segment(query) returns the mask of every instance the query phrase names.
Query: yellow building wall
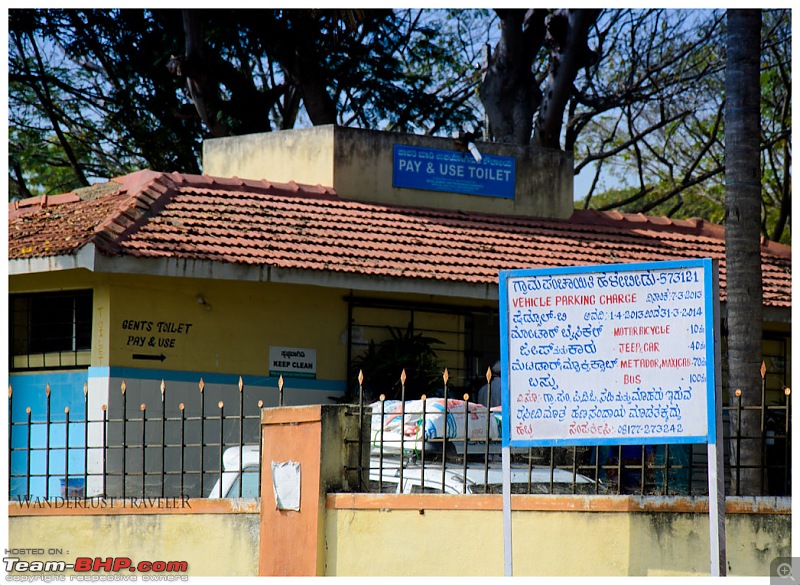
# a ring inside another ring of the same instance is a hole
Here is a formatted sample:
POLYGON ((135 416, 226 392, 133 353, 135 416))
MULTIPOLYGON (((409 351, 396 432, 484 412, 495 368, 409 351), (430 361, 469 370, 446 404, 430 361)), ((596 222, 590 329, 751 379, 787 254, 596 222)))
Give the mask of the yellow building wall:
MULTIPOLYGON (((347 290, 307 285, 231 281, 134 275, 98 274, 83 269, 55 273, 20 275, 10 279, 10 294, 51 290, 94 289, 94 303, 91 366, 268 376, 270 347, 316 349, 316 379, 345 381, 347 349, 347 290), (163 361, 142 359, 141 355, 164 356, 163 361)), ((414 326, 422 330, 432 330, 443 343, 433 348, 443 350, 443 366, 451 368, 463 368, 461 353, 464 347, 463 317, 428 312, 415 313, 414 326)), ((364 332, 365 342, 371 339, 377 342, 390 336, 385 326, 404 328, 408 325, 408 311, 383 311, 377 313, 378 321, 364 332)), ((414 300, 418 302, 444 302, 433 297, 414 295, 386 295, 393 300, 414 300)))
POLYGON ((93 298, 94 311, 93 316, 92 347, 91 352, 91 365, 100 367, 110 366, 111 323, 110 318, 111 300, 110 287, 103 283, 94 285, 93 298))
POLYGON ((37 292, 48 292, 68 290, 94 288, 104 281, 106 276, 95 273, 85 269, 75 269, 55 272, 34 273, 13 275, 8 278, 9 294, 37 292))
POLYGON ((112 281, 110 328, 112 341, 109 351, 115 366, 143 367, 143 361, 134 359, 134 355, 144 353, 165 354, 164 367, 187 371, 193 370, 267 376, 269 369, 269 346, 317 349, 317 379, 344 379, 345 346, 338 340, 346 327, 346 305, 343 299, 345 291, 299 285, 145 277, 115 276, 112 281))
POLYGON ((94 304, 92 366, 154 368, 185 371, 232 373, 243 375, 268 375, 269 346, 311 348, 317 350, 317 379, 345 379, 346 338, 347 312, 344 290, 300 285, 174 278, 135 275, 102 275, 80 270, 42 275, 26 275, 10 279, 10 293, 89 288, 94 289, 94 304), (164 361, 134 359, 137 354, 165 355, 164 361))

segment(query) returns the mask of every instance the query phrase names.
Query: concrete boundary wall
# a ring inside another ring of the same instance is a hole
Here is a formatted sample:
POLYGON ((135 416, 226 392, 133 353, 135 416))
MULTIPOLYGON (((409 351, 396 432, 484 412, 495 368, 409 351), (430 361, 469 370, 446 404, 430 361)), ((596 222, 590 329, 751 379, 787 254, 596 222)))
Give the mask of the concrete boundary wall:
MULTIPOLYGON (((143 561, 186 562, 187 571, 170 572, 171 576, 257 575, 258 555, 259 502, 255 500, 221 500, 164 498, 129 498, 125 500, 98 499, 91 503, 83 500, 64 500, 59 498, 48 502, 8 503, 8 539, 6 548, 10 551, 30 551, 22 554, 5 554, 26 561, 62 561, 71 565, 79 557, 107 559, 112 558, 129 558, 134 566, 143 561)), ((127 569, 118 574, 137 575, 127 569)), ((76 574, 73 570, 57 574, 76 574)), ((107 575, 101 570, 97 575, 107 575)))
MULTIPOLYGON (((308 575, 349 576, 499 576, 503 575, 502 504, 500 495, 414 495, 337 493, 326 495, 323 513, 315 509, 316 527, 310 530, 301 512, 277 512, 302 527, 300 534, 283 531, 281 560, 284 568, 295 567, 308 575), (319 535, 321 547, 292 548, 298 537, 316 539, 319 535)), ((167 499, 96 502, 96 507, 61 501, 9 504, 9 549, 43 549, 44 553, 16 555, 24 561, 61 560, 71 564, 78 556, 95 558, 126 557, 134 561, 187 561, 189 576, 275 575, 281 572, 264 564, 267 540, 260 536, 262 507, 259 500, 167 499)), ((519 576, 636 575, 709 575, 707 499, 703 498, 662 498, 627 496, 513 496, 514 574, 519 576)), ((730 576, 767 576, 772 558, 791 555, 791 503, 789 498, 729 498, 727 502, 727 539, 730 576)), ((274 516, 274 501, 262 509, 274 516)), ((280 528, 281 520, 271 522, 272 528, 280 528)))
MULTIPOLYGON (((357 418, 349 407, 338 404, 262 409, 261 418, 263 453, 260 500, 150 499, 92 507, 73 502, 10 502, 8 549, 44 549, 51 559, 28 555, 24 560, 62 560, 73 563, 75 557, 127 557, 135 561, 187 561, 189 576, 257 575, 340 576, 503 576, 502 496, 498 495, 352 494, 359 459, 368 455, 359 451, 357 418), (299 509, 278 509, 273 486, 272 466, 290 461, 299 464, 299 509)), ((708 500, 702 497, 669 497, 554 495, 512 496, 514 576, 581 576, 710 575, 708 500)), ((791 554, 791 498, 729 498, 726 503, 728 575, 768 577, 771 560, 791 554)))
MULTIPOLYGON (((323 405, 262 410, 262 444, 266 446, 262 471, 262 506, 259 575, 395 576, 503 576, 502 496, 498 495, 379 494, 336 493, 342 470, 354 468, 358 460, 355 450, 357 434, 357 416, 346 416, 342 406, 323 405), (276 510, 270 461, 294 461, 302 468, 302 493, 298 510, 276 510)), ((617 575, 710 575, 708 499, 683 497, 571 496, 512 496, 514 574, 526 576, 617 575)), ((727 544, 730 575, 768 576, 771 560, 791 552, 791 500, 787 498, 728 498, 727 544)))
MULTIPOLYGON (((707 498, 615 496, 512 496, 514 576, 597 576, 710 575, 707 498)), ((502 498, 498 495, 394 495, 334 494, 327 497, 327 575, 348 576, 372 575, 503 576, 503 553, 502 498)), ((726 524, 729 574, 740 576, 768 576, 770 563, 775 557, 791 555, 791 500, 787 498, 728 498, 726 524)))

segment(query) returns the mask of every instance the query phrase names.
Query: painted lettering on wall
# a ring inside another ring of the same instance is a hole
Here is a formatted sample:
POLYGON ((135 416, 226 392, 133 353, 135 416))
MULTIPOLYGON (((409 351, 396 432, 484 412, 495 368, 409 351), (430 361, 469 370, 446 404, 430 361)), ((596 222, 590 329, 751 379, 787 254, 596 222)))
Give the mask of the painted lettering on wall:
POLYGON ((103 313, 104 307, 98 305, 97 310, 98 317, 97 318, 98 327, 97 334, 97 359, 98 365, 103 365, 105 358, 104 347, 105 343, 104 328, 104 322, 103 313))
POLYGON ((508 407, 508 431, 512 444, 598 444, 620 442, 688 442, 689 438, 708 437, 710 423, 707 405, 713 403, 714 381, 714 301, 709 284, 710 260, 634 265, 648 268, 582 269, 526 270, 508 272, 502 278, 505 330, 503 339, 510 400, 508 407))
POLYGON ((188 335, 192 329, 193 324, 184 322, 143 320, 133 319, 123 319, 121 325, 122 329, 126 332, 126 346, 133 348, 158 349, 176 349, 179 338, 188 335))

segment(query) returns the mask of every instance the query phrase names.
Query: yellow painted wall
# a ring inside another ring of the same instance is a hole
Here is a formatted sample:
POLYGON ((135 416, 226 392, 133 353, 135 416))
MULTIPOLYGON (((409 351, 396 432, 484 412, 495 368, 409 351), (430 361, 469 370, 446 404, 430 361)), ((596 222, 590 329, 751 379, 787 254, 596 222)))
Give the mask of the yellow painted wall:
POLYGON ((346 307, 341 290, 281 284, 116 276, 111 280, 110 351, 112 363, 117 366, 143 367, 143 363, 131 357, 138 353, 162 353, 167 356, 161 367, 178 370, 194 370, 259 375, 267 375, 270 346, 311 348, 317 350, 317 379, 343 378, 346 347, 338 341, 346 325, 346 307))
POLYGON ((8 278, 9 294, 33 292, 48 292, 66 290, 93 288, 104 280, 104 276, 97 274, 85 269, 75 269, 56 272, 37 273, 13 275, 8 278))
POLYGON ((258 375, 267 375, 269 346, 313 348, 317 350, 317 379, 344 379, 346 347, 340 340, 346 325, 347 310, 344 290, 299 285, 121 275, 101 275, 82 270, 42 275, 25 275, 10 279, 10 293, 91 288, 95 289, 94 306, 92 366, 138 367, 258 375), (135 353, 163 353, 167 358, 162 362, 133 360, 135 353), (198 303, 198 294, 202 296, 206 304, 198 303))
POLYGON ((93 303, 94 307, 93 320, 91 361, 92 366, 104 367, 110 365, 111 321, 110 322, 111 302, 110 287, 103 283, 95 285, 93 295, 93 303))
MULTIPOLYGON (((324 511, 325 574, 331 576, 500 576, 504 575, 502 510, 496 495, 486 507, 487 496, 372 496, 343 494, 324 511), (373 507, 342 505, 349 498, 381 500, 373 507)), ((128 557, 133 561, 188 561, 189 576, 258 575, 260 515, 255 500, 190 500, 193 512, 169 510, 104 513, 67 510, 63 512, 39 511, 27 516, 24 507, 9 504, 8 548, 62 549, 62 555, 18 555, 24 560, 63 560, 71 563, 75 557, 128 557)), ((584 576, 709 575, 708 515, 695 511, 669 511, 669 507, 642 512, 624 511, 625 501, 615 498, 607 511, 593 511, 579 504, 584 500, 563 498, 535 500, 549 509, 527 509, 513 512, 513 572, 515 576, 584 576)), ((772 559, 791 555, 791 516, 785 508, 779 513, 728 513, 726 518, 728 575, 767 577, 772 559)))
MULTIPOLYGON (((708 517, 704 514, 631 514, 630 575, 709 574, 709 528, 708 517)), ((778 556, 791 556, 791 517, 787 515, 761 514, 726 514, 726 530, 728 574, 734 576, 768 576, 771 562, 778 556)))
MULTIPOLYGON (((347 290, 303 285, 130 275, 103 275, 80 269, 56 273, 14 276, 10 281, 10 293, 36 292, 48 290, 94 289, 94 308, 91 365, 268 376, 269 346, 317 349, 317 380, 346 380, 345 364, 347 353, 347 290), (145 361, 133 358, 135 354, 165 355, 165 361, 145 361)), ((438 335, 446 349, 463 351, 464 337, 452 330, 463 330, 463 317, 420 312, 415 315, 415 328, 443 331, 438 335)), ((366 331, 366 338, 378 341, 387 337, 386 325, 406 328, 407 311, 381 311, 379 327, 366 331)), ((446 299, 409 295, 386 295, 392 299, 442 303, 446 299)), ((449 351, 448 368, 462 368, 460 354, 449 351)))
POLYGON ((61 549, 63 554, 17 555, 20 559, 28 561, 64 561, 72 564, 77 557, 128 557, 135 564, 141 561, 187 561, 189 576, 258 575, 259 513, 245 514, 219 514, 86 515, 17 517, 9 518, 8 549, 25 548, 61 549))
MULTIPOLYGON (((645 513, 560 511, 526 511, 513 513, 513 572, 514 576, 710 575, 708 517, 704 514, 657 512, 645 513)), ((328 575, 347 576, 431 575, 448 576, 500 576, 504 575, 502 510, 407 510, 383 508, 379 509, 329 509, 327 517, 328 575)), ((729 514, 726 522, 729 575, 769 576, 769 564, 775 557, 790 554, 791 517, 787 515, 729 514)))
MULTIPOLYGON (((131 275, 101 274, 79 269, 42 274, 16 275, 9 279, 9 293, 17 293, 92 288, 94 292, 94 314, 91 365, 264 376, 268 375, 269 346, 317 349, 317 380, 346 380, 347 290, 306 285, 131 275), (165 355, 165 361, 148 361, 133 359, 135 354, 165 355)), ((428 331, 445 343, 436 346, 443 364, 451 370, 451 386, 467 385, 471 381, 458 378, 463 369, 464 335, 453 331, 464 331, 464 318, 457 315, 415 311, 415 328, 428 331)), ((354 322, 369 325, 354 333, 364 343, 370 340, 378 342, 387 337, 386 325, 403 328, 407 325, 408 312, 404 310, 376 310, 359 307, 354 312, 354 322)), ((401 295, 375 293, 374 298, 470 306, 469 300, 409 294, 401 295)), ((770 384, 778 389, 767 397, 779 399, 781 380, 770 378, 770 384)), ((791 386, 791 370, 788 366, 786 384, 791 386)))

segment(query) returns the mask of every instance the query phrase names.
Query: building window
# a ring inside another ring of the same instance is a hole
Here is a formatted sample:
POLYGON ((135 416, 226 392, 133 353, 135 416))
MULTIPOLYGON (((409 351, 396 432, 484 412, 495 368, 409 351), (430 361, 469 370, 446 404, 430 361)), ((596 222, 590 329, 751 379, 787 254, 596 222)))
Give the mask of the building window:
POLYGON ((92 321, 92 290, 10 295, 9 302, 10 327, 9 332, 10 363, 13 370, 84 367, 90 364, 92 321))
MULTIPOLYGON (((443 388, 442 374, 445 367, 448 371, 448 393, 450 397, 462 397, 466 392, 474 402, 480 387, 486 383, 485 372, 500 357, 499 322, 496 308, 487 306, 464 306, 444 304, 407 302, 384 298, 360 297, 352 295, 347 298, 349 309, 349 345, 347 368, 349 381, 355 380, 359 370, 353 366, 368 357, 371 345, 377 346, 386 340, 411 334, 435 341, 431 345, 441 368, 436 378, 436 389, 425 392, 428 397, 442 396, 443 388)), ((400 385, 400 373, 410 365, 403 360, 416 345, 400 343, 394 350, 381 354, 398 358, 393 365, 396 377, 392 388, 386 383, 376 388, 365 371, 364 390, 370 400, 381 394, 394 398, 400 385)), ((409 380, 406 390, 413 394, 414 382, 409 380)), ((356 391, 352 386, 349 391, 356 391)))

